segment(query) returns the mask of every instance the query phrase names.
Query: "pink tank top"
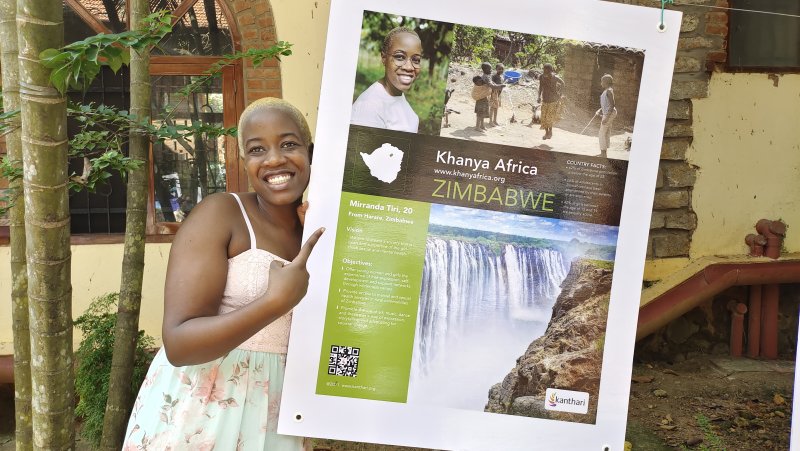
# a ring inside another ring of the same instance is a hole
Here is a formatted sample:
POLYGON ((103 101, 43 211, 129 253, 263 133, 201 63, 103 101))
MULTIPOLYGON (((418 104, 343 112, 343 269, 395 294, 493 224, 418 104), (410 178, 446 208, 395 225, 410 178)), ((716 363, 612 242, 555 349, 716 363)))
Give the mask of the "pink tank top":
MULTIPOLYGON (((238 203, 248 230, 250 241, 250 248, 240 254, 228 259, 228 267, 227 278, 219 314, 224 314, 239 309, 263 295, 267 290, 270 264, 274 259, 288 264, 287 261, 265 250, 256 248, 256 239, 251 223, 238 194, 232 193, 238 203)), ((286 354, 291 320, 291 311, 267 326, 237 347, 244 350, 286 354)))

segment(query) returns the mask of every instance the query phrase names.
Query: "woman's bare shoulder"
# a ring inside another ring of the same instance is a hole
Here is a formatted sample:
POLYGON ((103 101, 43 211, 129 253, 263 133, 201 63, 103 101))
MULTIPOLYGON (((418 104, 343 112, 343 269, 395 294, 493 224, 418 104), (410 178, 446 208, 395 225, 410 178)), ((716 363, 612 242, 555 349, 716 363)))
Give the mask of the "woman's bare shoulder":
POLYGON ((172 246, 179 244, 193 244, 200 240, 207 246, 222 245, 226 247, 231 238, 236 219, 241 221, 241 213, 236 201, 229 193, 216 193, 206 197, 193 208, 179 229, 172 246))

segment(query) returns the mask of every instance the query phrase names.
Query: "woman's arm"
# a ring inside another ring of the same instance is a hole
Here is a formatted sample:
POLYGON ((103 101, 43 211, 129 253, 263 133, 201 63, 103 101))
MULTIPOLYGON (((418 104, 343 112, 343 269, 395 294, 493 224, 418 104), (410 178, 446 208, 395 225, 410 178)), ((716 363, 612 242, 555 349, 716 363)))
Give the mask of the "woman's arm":
POLYGON ((288 263, 283 269, 277 261, 270 269, 270 286, 262 297, 242 308, 222 315, 218 313, 227 278, 228 246, 232 237, 233 221, 241 219, 241 213, 234 200, 225 195, 214 195, 201 202, 182 225, 172 244, 165 286, 165 308, 162 332, 165 351, 170 362, 177 366, 208 362, 227 353, 267 325, 291 310, 306 293, 308 278, 304 263, 295 267, 288 263))

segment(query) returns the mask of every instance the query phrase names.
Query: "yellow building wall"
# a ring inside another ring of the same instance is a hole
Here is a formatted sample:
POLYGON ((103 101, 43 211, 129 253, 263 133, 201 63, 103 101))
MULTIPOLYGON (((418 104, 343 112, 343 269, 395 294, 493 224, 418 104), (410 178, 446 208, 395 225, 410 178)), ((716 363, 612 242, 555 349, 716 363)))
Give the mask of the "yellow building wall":
MULTIPOLYGON (((73 295, 72 313, 74 319, 83 313, 93 299, 106 293, 119 291, 123 247, 122 243, 108 245, 75 245, 71 247, 72 255, 72 271, 71 275, 73 295)), ((161 334, 161 321, 163 314, 163 291, 169 248, 170 244, 148 244, 146 248, 140 327, 155 338, 160 344, 161 334)), ((0 250, 0 355, 13 354, 13 344, 10 297, 10 248, 4 245, 0 250)), ((80 336, 76 334, 74 338, 75 348, 80 340, 80 336)))
POLYGON ((270 0, 273 12, 278 39, 293 43, 293 54, 282 59, 281 70, 283 97, 305 112, 312 132, 315 131, 319 96, 330 6, 330 0, 311 1, 307 0, 270 0))
POLYGON ((747 254, 744 238, 748 233, 755 233, 754 226, 759 219, 782 219, 789 227, 785 243, 785 252, 800 252, 800 74, 789 74, 778 77, 776 81, 763 74, 749 74, 713 73, 711 79, 708 98, 693 101, 694 140, 687 155, 690 163, 697 166, 697 180, 692 193, 692 206, 697 215, 697 228, 692 238, 690 253, 692 259, 713 255, 747 254))

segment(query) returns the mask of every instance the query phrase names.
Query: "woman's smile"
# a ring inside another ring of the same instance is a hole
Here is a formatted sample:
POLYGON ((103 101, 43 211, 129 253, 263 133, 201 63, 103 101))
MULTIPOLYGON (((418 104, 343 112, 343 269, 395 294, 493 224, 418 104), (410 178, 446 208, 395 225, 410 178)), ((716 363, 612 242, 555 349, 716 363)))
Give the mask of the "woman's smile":
POLYGON ((254 190, 262 200, 269 204, 278 205, 291 205, 301 197, 308 182, 310 171, 310 157, 308 144, 303 141, 300 130, 290 117, 281 111, 272 110, 254 116, 244 123, 241 131, 245 145, 245 167, 254 190))
POLYGON ((294 174, 290 172, 286 171, 285 172, 275 173, 270 173, 265 175, 262 179, 274 188, 275 187, 284 187, 281 185, 286 185, 293 176, 294 174))
POLYGON ((383 84, 385 88, 390 95, 397 96, 401 95, 409 90, 419 73, 420 69, 419 64, 422 51, 421 46, 421 42, 416 35, 406 32, 401 32, 394 36, 386 54, 381 55, 385 70, 385 75, 383 84))

